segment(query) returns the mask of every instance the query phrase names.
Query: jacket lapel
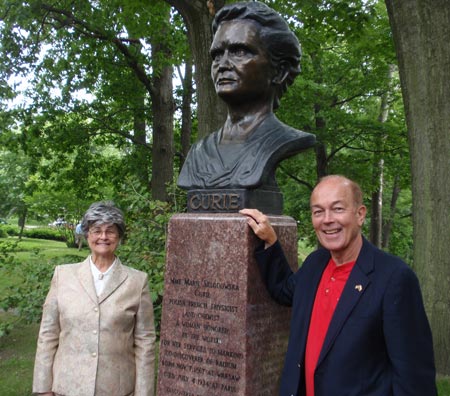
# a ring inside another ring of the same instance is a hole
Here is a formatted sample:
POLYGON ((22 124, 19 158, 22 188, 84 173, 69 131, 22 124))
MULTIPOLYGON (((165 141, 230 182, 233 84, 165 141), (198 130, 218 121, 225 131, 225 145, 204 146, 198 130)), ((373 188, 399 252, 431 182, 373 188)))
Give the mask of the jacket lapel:
POLYGON ((365 291, 370 282, 370 278, 368 274, 373 271, 373 252, 368 242, 364 238, 363 246, 353 269, 348 279, 338 303, 328 329, 317 365, 318 366, 325 357, 332 346, 341 329, 365 291))
POLYGON ((83 288, 86 292, 92 301, 97 304, 98 302, 92 274, 90 266, 89 256, 81 265, 77 273, 78 278, 83 288))
POLYGON ((105 288, 98 298, 99 305, 107 298, 123 283, 128 276, 121 263, 118 258, 116 263, 112 269, 112 272, 105 286, 105 288))

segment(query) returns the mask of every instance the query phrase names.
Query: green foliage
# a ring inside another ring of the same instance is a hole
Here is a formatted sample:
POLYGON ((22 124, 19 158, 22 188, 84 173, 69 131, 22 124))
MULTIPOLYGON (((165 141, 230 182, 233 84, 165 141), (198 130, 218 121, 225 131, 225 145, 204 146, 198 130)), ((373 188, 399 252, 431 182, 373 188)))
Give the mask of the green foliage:
POLYGON ((63 227, 59 227, 57 228, 28 228, 24 229, 23 236, 29 238, 44 239, 48 240, 63 241, 67 241, 67 230, 72 232, 69 228, 63 227))
POLYGON ((0 302, 0 306, 4 311, 13 310, 27 323, 38 322, 41 317, 43 304, 49 288, 51 279, 55 266, 62 263, 75 262, 79 261, 79 256, 65 256, 50 260, 45 260, 39 251, 35 251, 29 260, 20 261, 13 255, 13 251, 17 248, 17 245, 9 245, 8 243, 0 242, 0 254, 2 255, 0 263, 0 269, 7 275, 16 277, 19 281, 7 288, 0 302))
POLYGON ((123 209, 127 219, 127 226, 126 241, 120 248, 118 253, 125 264, 148 273, 150 290, 154 307, 156 330, 159 331, 160 326, 162 302, 164 283, 165 255, 165 245, 168 221, 173 213, 173 208, 171 204, 152 200, 148 191, 143 186, 139 187, 139 183, 132 179, 127 179, 122 194, 118 199, 119 206, 123 209))
MULTIPOLYGON (((18 241, 0 241, 0 272, 2 280, 1 285, 3 287, 5 287, 4 282, 8 275, 7 268, 13 268, 17 263, 12 253, 17 246, 18 241)), ((14 325, 9 321, 0 321, 0 338, 11 331, 14 325)), ((0 294, 0 307, 4 310, 9 306, 3 304, 3 300, 9 297, 9 293, 7 292, 2 293, 4 294, 0 294)))
POLYGON ((4 236, 9 236, 18 235, 19 231, 19 229, 17 226, 7 225, 0 225, 0 229, 2 234, 7 234, 4 236))
MULTIPOLYGON (((73 247, 75 246, 74 241, 74 230, 72 226, 63 226, 59 227, 52 228, 46 227, 42 227, 24 228, 22 235, 22 237, 40 239, 68 242, 67 243, 68 246, 73 247)), ((0 226, 0 238, 4 238, 8 236, 18 236, 20 232, 19 227, 15 226, 0 226)))
POLYGON ((450 396, 450 377, 448 377, 440 376, 439 378, 438 376, 437 382, 438 396, 450 396))
MULTIPOLYGON (((6 16, 2 22, 0 44, 5 55, 0 62, 0 78, 7 82, 11 73, 29 77, 30 87, 26 95, 31 99, 24 107, 5 112, 0 121, 4 127, 0 139, 7 149, 4 154, 5 173, 0 173, 0 215, 5 216, 12 209, 56 217, 63 211, 75 224, 90 202, 117 195, 125 178, 130 174, 141 179, 140 183, 150 189, 152 177, 157 177, 152 161, 152 142, 159 132, 149 127, 157 115, 152 113, 152 82, 166 65, 180 65, 189 53, 184 26, 179 14, 172 12, 169 24, 167 2, 132 1, 125 4, 114 1, 60 3, 57 7, 35 0, 27 2, 5 1, 0 7, 0 13, 6 16), (143 136, 137 136, 134 123, 140 121, 144 127, 143 136), (158 53, 152 49, 159 42, 164 42, 167 50, 158 53), (30 69, 38 72, 29 76, 30 69)), ((366 202, 369 206, 371 194, 378 187, 374 175, 374 164, 380 159, 384 159, 385 201, 389 203, 395 175, 400 175, 403 189, 409 190, 409 163, 406 132, 397 71, 389 76, 389 71, 396 61, 386 10, 382 0, 357 2, 270 0, 268 4, 285 16, 302 44, 302 72, 284 96, 277 114, 280 119, 297 128, 317 134, 318 144, 315 151, 303 153, 282 166, 277 178, 285 200, 285 213, 299 220, 299 233, 315 244, 309 220, 308 199, 310 188, 322 174, 341 173, 357 180, 366 192, 366 202), (386 122, 379 121, 383 96, 388 98, 388 118, 386 122)), ((403 251, 407 246, 396 247, 413 238, 408 228, 393 227, 390 250, 403 251)), ((400 209, 393 214, 392 222, 399 223, 400 209)), ((5 84, 9 96, 19 90, 5 84)), ((67 233, 67 246, 72 246, 73 234, 67 233)))
MULTIPOLYGON (((368 224, 370 220, 372 193, 378 189, 380 174, 378 164, 383 160, 383 215, 391 212, 388 207, 394 192, 394 179, 407 194, 410 189, 409 153, 396 59, 385 6, 382 1, 376 0, 362 2, 298 1, 281 2, 275 0, 268 2, 287 18, 300 41, 303 52, 301 73, 283 98, 277 116, 288 124, 316 135, 317 143, 315 149, 282 163, 277 179, 285 199, 285 213, 299 220, 299 235, 307 237, 312 246, 316 243, 309 219, 309 191, 319 177, 329 174, 342 174, 357 181, 365 193, 365 202, 369 209, 368 224)), ((385 219, 392 222, 389 251, 409 254, 408 247, 412 241, 412 227, 397 228, 404 224, 400 213, 410 210, 409 205, 396 208, 385 219)))
MULTIPOLYGON (((25 204, 24 199, 27 194, 31 192, 27 182, 30 172, 30 158, 27 157, 24 152, 19 149, 12 151, 2 148, 13 143, 9 142, 5 144, 0 144, 0 169, 0 217, 8 217, 12 212, 23 213, 25 210, 25 204)), ((0 132, 0 137, 4 136, 5 132, 0 132)))
POLYGON ((7 231, 2 227, 0 227, 0 238, 6 238, 8 235, 7 231))
POLYGON ((27 155, 34 160, 35 167, 32 171, 34 190, 31 205, 55 204, 60 194, 61 208, 76 202, 83 208, 86 201, 91 202, 112 194, 110 186, 117 186, 126 174, 142 175, 144 183, 150 184, 152 141, 158 138, 158 131, 153 131, 152 97, 159 94, 154 84, 162 68, 172 64, 180 65, 189 52, 184 28, 180 16, 174 15, 169 21, 170 7, 166 3, 135 0, 124 3, 116 1, 87 1, 61 2, 56 5, 33 0, 26 2, 5 1, 1 3, 0 46, 5 56, 0 62, 0 79, 11 94, 18 94, 24 87, 12 85, 9 76, 15 75, 27 80, 24 92, 28 100, 23 105, 5 113, 9 122, 4 141, 11 137, 14 143, 8 146, 20 146, 27 155), (116 154, 103 155, 105 147, 116 149, 116 154), (155 50, 162 42, 167 51, 155 50))
MULTIPOLYGON (((125 243, 119 248, 118 254, 125 264, 146 272, 149 278, 149 285, 154 305, 156 326, 159 330, 164 282, 165 249, 166 229, 169 219, 173 212, 173 208, 170 204, 151 200, 149 191, 133 178, 129 178, 124 181, 122 193, 115 199, 125 213, 128 226, 125 243)), ((45 253, 44 242, 37 239, 26 240, 29 253, 25 256, 20 252, 25 241, 9 238, 0 243, 0 269, 5 276, 15 279, 0 295, 0 306, 6 310, 13 309, 25 322, 31 322, 39 320, 42 310, 42 305, 50 285, 51 276, 56 265, 65 263, 81 261, 79 256, 61 255, 49 258, 45 253)), ((59 227, 57 228, 37 228, 25 229, 24 237, 41 238, 45 239, 45 246, 49 240, 64 240, 69 247, 70 238, 73 234, 73 227, 59 227)), ((4 324, 3 332, 10 330, 11 324, 4 324)))
POLYGON ((39 322, 42 312, 42 306, 49 289, 52 275, 56 265, 80 261, 80 256, 64 252, 60 254, 53 253, 49 259, 45 252, 45 246, 52 245, 39 239, 35 245, 32 242, 10 238, 0 241, 0 271, 3 280, 8 278, 8 282, 1 284, 0 301, 0 308, 7 312, 14 312, 16 320, 1 322, 0 327, 0 333, 4 334, 10 331, 18 322, 29 323, 39 322), (25 243, 28 247, 27 255, 21 254, 25 243))
MULTIPOLYGON (((13 332, 0 338, 0 395, 9 396, 28 396, 32 394, 31 391, 34 362, 38 329, 38 324, 30 324, 19 323, 15 327, 13 332)), ((5 314, 0 313, 0 323, 7 322, 10 318, 5 314)))

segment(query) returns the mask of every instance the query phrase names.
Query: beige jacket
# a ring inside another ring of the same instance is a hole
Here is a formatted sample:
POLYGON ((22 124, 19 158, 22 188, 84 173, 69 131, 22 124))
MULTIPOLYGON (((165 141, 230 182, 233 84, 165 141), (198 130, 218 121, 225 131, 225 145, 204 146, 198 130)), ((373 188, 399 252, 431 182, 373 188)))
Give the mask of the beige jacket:
POLYGON ((44 306, 34 368, 33 392, 40 393, 51 391, 66 396, 154 396, 154 359, 155 335, 153 309, 148 287, 146 273, 122 265, 119 260, 115 266, 102 294, 97 297, 88 259, 81 263, 57 266, 52 281, 44 306))

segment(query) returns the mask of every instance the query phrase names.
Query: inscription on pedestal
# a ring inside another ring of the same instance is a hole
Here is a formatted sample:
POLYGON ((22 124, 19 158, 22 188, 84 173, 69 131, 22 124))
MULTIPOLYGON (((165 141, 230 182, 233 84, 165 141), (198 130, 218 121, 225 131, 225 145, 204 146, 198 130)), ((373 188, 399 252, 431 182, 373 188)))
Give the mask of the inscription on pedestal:
POLYGON ((188 207, 192 212, 199 211, 205 211, 219 212, 236 211, 243 208, 242 202, 242 198, 240 194, 223 192, 217 193, 199 192, 189 193, 188 207))
POLYGON ((170 278, 169 283, 176 294, 184 298, 167 298, 168 307, 180 314, 173 316, 172 338, 167 335, 161 339, 160 374, 167 379, 165 389, 168 394, 194 396, 206 395, 213 391, 222 394, 236 394, 241 378, 242 363, 244 356, 242 352, 230 348, 233 335, 228 324, 239 311, 239 307, 231 302, 236 301, 239 290, 239 285, 232 283, 228 283, 188 278, 170 278), (205 390, 200 393, 188 391, 186 385, 205 390), (212 297, 220 290, 221 303, 212 297))
MULTIPOLYGON (((278 382, 287 345, 290 311, 272 301, 260 279, 259 271, 253 257, 253 252, 257 242, 244 217, 236 214, 182 214, 173 216, 169 224, 166 271, 160 342, 158 382, 157 396, 276 396, 278 388, 278 382)), ((280 238, 289 246, 295 246, 296 223, 292 220, 289 224, 293 235, 286 239, 286 233, 278 229, 280 238)))
POLYGON ((214 213, 235 213, 244 208, 257 208, 266 213, 275 214, 281 214, 283 203, 282 194, 276 191, 255 189, 251 190, 243 189, 233 189, 221 190, 207 189, 205 190, 190 190, 187 194, 187 206, 188 212, 192 212, 205 213, 209 212, 214 213))

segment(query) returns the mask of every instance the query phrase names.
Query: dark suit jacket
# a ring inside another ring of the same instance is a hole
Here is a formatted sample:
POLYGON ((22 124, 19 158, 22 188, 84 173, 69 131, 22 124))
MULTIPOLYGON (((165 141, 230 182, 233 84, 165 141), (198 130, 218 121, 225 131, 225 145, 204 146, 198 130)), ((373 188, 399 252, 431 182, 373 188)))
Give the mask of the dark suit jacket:
MULTIPOLYGON (((418 280, 413 271, 401 260, 380 250, 364 239, 360 254, 345 286, 328 330, 315 372, 315 396, 436 396, 434 359, 431 332, 424 308, 418 280)), ((281 381, 280 396, 305 396, 304 364, 307 337, 316 291, 323 272, 330 258, 330 252, 322 248, 309 255, 300 269, 293 275, 284 256, 281 246, 277 243, 266 250, 259 249, 256 253, 262 276, 272 297, 282 304, 292 306, 290 337, 281 381)))

